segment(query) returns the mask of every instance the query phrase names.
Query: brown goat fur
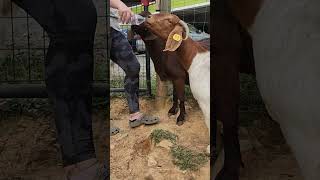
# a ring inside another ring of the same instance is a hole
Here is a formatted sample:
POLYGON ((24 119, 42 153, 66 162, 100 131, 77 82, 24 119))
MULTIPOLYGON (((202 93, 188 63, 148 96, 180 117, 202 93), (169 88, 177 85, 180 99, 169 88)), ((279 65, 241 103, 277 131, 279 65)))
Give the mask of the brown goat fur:
MULTIPOLYGON (((169 109, 168 115, 175 115, 178 111, 178 100, 180 101, 179 105, 180 113, 177 119, 177 124, 182 125, 185 120, 185 107, 184 103, 185 99, 185 84, 189 84, 188 79, 188 74, 186 70, 182 66, 179 62, 179 58, 176 52, 166 51, 165 53, 163 50, 165 47, 165 42, 159 38, 154 35, 145 28, 144 24, 138 26, 133 25, 132 29, 136 34, 140 35, 146 46, 146 50, 148 51, 150 56, 153 61, 156 73, 157 73, 162 81, 171 81, 173 84, 173 106, 169 109)), ((147 12, 142 12, 140 15, 147 17, 151 13, 147 12)))

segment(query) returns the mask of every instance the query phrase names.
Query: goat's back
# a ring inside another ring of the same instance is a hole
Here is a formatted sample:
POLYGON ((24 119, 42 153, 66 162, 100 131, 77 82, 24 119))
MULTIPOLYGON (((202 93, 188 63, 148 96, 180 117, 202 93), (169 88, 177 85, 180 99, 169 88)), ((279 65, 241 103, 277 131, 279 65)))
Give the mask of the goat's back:
POLYGON ((197 41, 201 46, 210 51, 210 38, 205 38, 207 39, 204 39, 197 41))

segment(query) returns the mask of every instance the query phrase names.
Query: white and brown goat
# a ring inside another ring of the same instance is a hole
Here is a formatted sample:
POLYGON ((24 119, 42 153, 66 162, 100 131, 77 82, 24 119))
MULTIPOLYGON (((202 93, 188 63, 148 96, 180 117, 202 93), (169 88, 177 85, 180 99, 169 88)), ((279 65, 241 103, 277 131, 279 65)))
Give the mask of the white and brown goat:
POLYGON ((150 15, 145 22, 145 26, 154 34, 166 42, 165 49, 162 51, 175 51, 180 58, 178 58, 179 62, 189 75, 190 88, 194 97, 197 101, 203 113, 205 118, 205 122, 208 128, 209 133, 210 135, 210 52, 207 47, 204 46, 188 37, 189 35, 189 29, 186 23, 178 18, 178 16, 172 14, 166 13, 160 13, 158 14, 150 15))

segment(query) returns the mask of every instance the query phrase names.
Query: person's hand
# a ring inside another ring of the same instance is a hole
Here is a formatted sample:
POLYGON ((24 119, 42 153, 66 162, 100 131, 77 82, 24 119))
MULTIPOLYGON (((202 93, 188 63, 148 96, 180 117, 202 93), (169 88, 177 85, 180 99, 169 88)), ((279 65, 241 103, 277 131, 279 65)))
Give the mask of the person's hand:
POLYGON ((129 7, 128 8, 125 4, 121 4, 118 8, 119 15, 120 19, 121 22, 127 24, 130 20, 131 18, 134 14, 129 7))

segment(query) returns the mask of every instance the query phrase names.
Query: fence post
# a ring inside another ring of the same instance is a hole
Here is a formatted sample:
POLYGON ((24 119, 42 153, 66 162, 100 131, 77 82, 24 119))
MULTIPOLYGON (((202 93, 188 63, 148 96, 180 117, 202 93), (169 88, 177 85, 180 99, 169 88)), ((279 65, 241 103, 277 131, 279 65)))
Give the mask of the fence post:
MULTIPOLYGON (((146 79, 147 91, 147 95, 150 96, 152 95, 151 88, 151 75, 150 60, 150 56, 148 52, 149 51, 145 51, 146 59, 146 79)), ((149 4, 149 0, 141 0, 141 3, 144 7, 144 11, 148 11, 149 4)))
POLYGON ((160 0, 160 12, 171 12, 171 0, 160 0))
MULTIPOLYGON (((157 87, 156 85, 157 90, 156 95, 156 104, 158 109, 164 109, 164 108, 166 104, 167 97, 168 91, 168 82, 163 82, 161 81, 159 76, 157 74, 157 80, 156 78, 157 87)), ((160 12, 171 12, 171 0, 161 0, 160 3, 160 12)))

